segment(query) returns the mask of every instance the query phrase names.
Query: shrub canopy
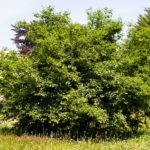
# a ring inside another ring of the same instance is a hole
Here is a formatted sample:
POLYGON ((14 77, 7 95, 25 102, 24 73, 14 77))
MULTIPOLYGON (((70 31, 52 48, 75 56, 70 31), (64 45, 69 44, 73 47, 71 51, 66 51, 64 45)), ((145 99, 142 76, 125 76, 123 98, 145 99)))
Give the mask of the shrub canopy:
POLYGON ((64 132, 70 132, 74 135, 80 134, 84 134, 85 131, 90 134, 94 134, 101 131, 122 131, 125 129, 132 129, 137 128, 142 121, 145 114, 149 112, 150 88, 149 80, 150 67, 148 59, 150 35, 148 27, 138 28, 140 24, 132 28, 128 39, 123 46, 118 44, 121 34, 123 24, 120 19, 116 20, 112 20, 112 11, 106 8, 102 10, 93 11, 92 9, 87 10, 88 23, 84 25, 77 23, 73 23, 70 18, 68 12, 58 13, 54 12, 54 8, 50 6, 35 15, 36 19, 28 23, 25 21, 20 21, 14 26, 17 38, 16 43, 25 55, 12 51, 8 53, 1 52, 0 57, 0 93, 5 98, 1 101, 2 113, 8 118, 18 118, 18 123, 24 130, 29 131, 43 132, 43 129, 50 132, 54 132, 60 129, 64 132), (20 31, 25 29, 22 35, 20 31), (20 40, 23 35, 24 39, 20 40))

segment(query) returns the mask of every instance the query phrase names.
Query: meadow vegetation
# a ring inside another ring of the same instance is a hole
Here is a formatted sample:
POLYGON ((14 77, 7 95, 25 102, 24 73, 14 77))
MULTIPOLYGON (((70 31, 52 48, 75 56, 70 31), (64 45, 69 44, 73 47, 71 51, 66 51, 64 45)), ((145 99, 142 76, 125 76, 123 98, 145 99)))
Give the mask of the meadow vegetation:
POLYGON ((41 136, 29 135, 31 136, 26 135, 18 136, 10 134, 0 134, 0 150, 115 150, 149 150, 150 144, 150 132, 148 132, 140 136, 134 136, 131 138, 126 139, 122 140, 118 138, 118 139, 115 138, 110 140, 109 138, 107 139, 97 138, 95 139, 83 137, 82 139, 73 140, 73 139, 67 137, 59 138, 54 137, 51 135, 50 137, 46 136, 41 136))

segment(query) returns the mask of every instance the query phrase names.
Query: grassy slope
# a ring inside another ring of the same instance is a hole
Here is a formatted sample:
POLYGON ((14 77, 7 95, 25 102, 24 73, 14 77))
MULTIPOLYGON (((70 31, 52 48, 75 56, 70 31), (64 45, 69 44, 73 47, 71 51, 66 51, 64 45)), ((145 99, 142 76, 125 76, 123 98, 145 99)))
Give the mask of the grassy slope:
POLYGON ((0 150, 109 150, 113 149, 118 150, 149 150, 150 148, 150 135, 144 135, 138 138, 134 138, 126 140, 121 140, 113 141, 107 142, 109 141, 100 141, 96 143, 91 140, 86 141, 84 140, 79 141, 67 140, 62 140, 52 138, 44 137, 30 136, 24 135, 20 137, 15 136, 11 135, 0 135, 0 150))

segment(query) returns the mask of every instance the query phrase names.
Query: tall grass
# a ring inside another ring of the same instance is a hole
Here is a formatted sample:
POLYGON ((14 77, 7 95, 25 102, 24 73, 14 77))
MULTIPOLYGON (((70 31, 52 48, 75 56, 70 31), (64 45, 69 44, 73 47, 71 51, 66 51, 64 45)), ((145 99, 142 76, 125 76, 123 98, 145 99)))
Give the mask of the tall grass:
POLYGON ((76 140, 66 139, 61 139, 50 137, 31 136, 23 135, 19 137, 18 136, 10 135, 0 135, 0 150, 109 150, 113 149, 118 150, 149 150, 150 148, 150 135, 145 135, 138 137, 133 138, 126 140, 116 140, 108 141, 100 140, 97 142, 96 142, 91 139, 85 140, 85 139, 74 141, 76 140))
POLYGON ((131 134, 130 138, 118 137, 110 138, 104 135, 105 138, 97 137, 95 139, 84 137, 81 139, 72 140, 69 136, 59 135, 59 136, 52 134, 50 136, 32 135, 28 135, 26 134, 19 136, 16 135, 14 130, 11 129, 12 125, 14 122, 12 121, 4 122, 0 119, 0 150, 149 150, 150 148, 150 131, 148 130, 142 131, 137 132, 137 134, 131 134))

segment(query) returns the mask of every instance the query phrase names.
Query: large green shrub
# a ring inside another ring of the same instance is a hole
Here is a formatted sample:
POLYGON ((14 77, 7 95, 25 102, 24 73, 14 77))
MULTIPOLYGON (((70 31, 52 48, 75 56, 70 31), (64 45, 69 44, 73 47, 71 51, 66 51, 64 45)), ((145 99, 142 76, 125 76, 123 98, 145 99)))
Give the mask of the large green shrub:
MULTIPOLYGON (((133 85, 136 90, 136 96, 133 95, 129 98, 132 99, 132 103, 134 102, 135 107, 131 110, 129 110, 131 114, 128 118, 133 127, 136 126, 134 125, 139 126, 146 116, 147 114, 149 117, 150 111, 149 112, 150 100, 150 46, 149 48, 150 40, 150 9, 145 9, 146 13, 144 15, 140 15, 136 24, 132 26, 128 32, 128 36, 123 45, 122 50, 124 50, 120 54, 120 60, 118 64, 117 70, 121 73, 128 78, 133 79, 135 80, 133 85), (143 119, 140 118, 141 114, 143 119), (131 117, 134 116, 136 117, 131 117)), ((130 91, 133 92, 134 90, 130 91)), ((130 105, 133 106, 133 105, 134 104, 130 105)))
MULTIPOLYGON (((43 10, 39 13, 35 14, 36 20, 29 22, 21 21, 16 24, 17 29, 24 27, 28 30, 25 38, 28 42, 28 46, 30 53, 23 55, 13 51, 8 53, 1 52, 0 57, 0 92, 4 97, 2 104, 2 112, 5 116, 18 119, 18 125, 28 132, 43 132, 43 130, 48 132, 61 130, 63 132, 70 132, 74 135, 87 133, 92 134, 96 134, 96 132, 109 131, 123 131, 127 129, 138 127, 141 120, 137 117, 139 113, 149 107, 149 83, 145 83, 145 79, 137 74, 133 76, 128 67, 128 54, 120 49, 120 47, 117 43, 121 35, 122 24, 121 20, 113 20, 111 11, 107 9, 92 11, 90 8, 87 12, 88 18, 88 23, 84 25, 77 23, 72 23, 68 13, 55 13, 53 7, 49 7, 43 10), (137 118, 133 117, 134 114, 137 118)), ((144 75, 147 81, 148 76, 146 72, 144 75)), ((129 61, 132 62, 132 58, 129 57, 129 61)))

